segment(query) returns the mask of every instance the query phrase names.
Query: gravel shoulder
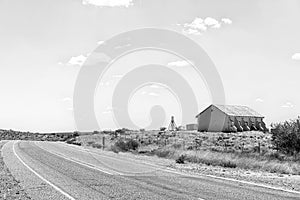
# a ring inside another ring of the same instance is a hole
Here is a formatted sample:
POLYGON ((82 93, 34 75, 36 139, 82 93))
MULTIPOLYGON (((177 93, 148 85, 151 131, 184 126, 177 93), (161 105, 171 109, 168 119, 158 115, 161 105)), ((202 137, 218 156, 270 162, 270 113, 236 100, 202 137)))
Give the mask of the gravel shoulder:
POLYGON ((171 164, 170 167, 182 171, 194 174, 200 174, 211 175, 219 177, 229 178, 238 180, 251 182, 273 187, 300 192, 300 175, 287 175, 272 173, 256 171, 247 170, 239 169, 235 168, 235 169, 219 167, 203 165, 204 164, 198 164, 188 163, 186 164, 171 164))
MULTIPOLYGON (((60 145, 65 146, 72 147, 78 149, 83 149, 88 150, 91 152, 100 152, 98 153, 109 155, 109 157, 115 157, 119 158, 121 157, 149 163, 165 167, 169 167, 175 169, 179 171, 187 172, 191 174, 206 175, 212 175, 216 176, 248 181, 285 189, 300 191, 300 176, 292 176, 258 172, 243 170, 226 168, 209 166, 198 164, 187 163, 185 164, 176 164, 174 160, 170 159, 161 158, 154 156, 149 156, 130 153, 121 153, 117 154, 109 151, 98 150, 100 149, 79 147, 62 143, 60 145)), ((17 181, 12 175, 4 163, 2 157, 0 159, 0 174, 1 182, 0 199, 30 199, 23 189, 23 184, 17 181)), ((32 185, 24 188, 29 188, 32 193, 37 192, 40 197, 41 193, 41 188, 45 188, 47 186, 41 184, 37 187, 32 188, 32 185), (38 191, 34 190, 38 189, 38 191)), ((1 151, 5 142, 0 142, 0 147, 1 151)), ((33 180, 29 182, 38 184, 39 180, 33 180)), ((15 162, 11 161, 9 166, 15 166, 15 162)), ((103 180, 102 176, 96 179, 99 180, 103 180)), ((16 174, 20 170, 13 170, 16 174)), ((60 162, 49 162, 54 163, 60 164, 60 162)), ((74 173, 78 177, 78 172, 74 173)), ((32 179, 37 179, 39 178, 32 177, 32 179)), ((67 167, 69 172, 71 168, 67 167)), ((87 173, 81 173, 86 176, 87 173)), ((28 180, 26 177, 22 180, 28 180)), ((86 177, 82 178, 86 181, 86 177)), ((108 183, 110 184, 114 185, 116 184, 108 183)), ((52 182, 57 182, 56 180, 52 182)), ((68 186, 70 183, 68 181, 68 186)), ((29 193, 31 197, 31 193, 29 192, 29 193)), ((45 197, 50 197, 46 195, 45 197)), ((59 145, 57 142, 56 145, 59 145)), ((94 177, 95 175, 90 176, 94 177)))
POLYGON ((13 177, 11 173, 8 169, 3 160, 2 153, 2 149, 3 145, 7 142, 1 141, 0 142, 0 153, 1 151, 0 158, 0 199, 14 200, 17 199, 27 200, 31 199, 24 190, 21 186, 19 181, 18 181, 13 177))
MULTIPOLYGON (((192 174, 205 175, 221 177, 228 178, 256 183, 264 185, 283 189, 296 191, 300 192, 300 175, 289 175, 273 173, 257 171, 247 170, 236 168, 227 168, 216 166, 210 166, 203 164, 188 163, 182 164, 176 164, 174 160, 165 158, 160 158, 156 156, 149 156, 137 154, 132 153, 128 152, 126 153, 118 153, 121 155, 129 158, 151 163, 158 165, 175 169, 179 171, 186 172, 192 174)), ((88 148, 93 151, 99 151, 96 149, 88 148)), ((110 152, 105 152, 112 155, 116 153, 110 152)))
POLYGON ((300 192, 300 175, 289 175, 256 171, 247 170, 235 168, 227 168, 216 166, 210 166, 203 164, 188 163, 182 164, 176 164, 174 160, 170 159, 163 158, 159 158, 155 156, 143 156, 129 155, 129 153, 125 153, 129 156, 134 156, 135 158, 140 157, 140 159, 146 160, 149 162, 159 163, 161 164, 165 163, 164 165, 177 170, 193 174, 207 175, 211 175, 219 177, 230 178, 238 180, 247 181, 251 182, 284 189, 296 191, 300 192))

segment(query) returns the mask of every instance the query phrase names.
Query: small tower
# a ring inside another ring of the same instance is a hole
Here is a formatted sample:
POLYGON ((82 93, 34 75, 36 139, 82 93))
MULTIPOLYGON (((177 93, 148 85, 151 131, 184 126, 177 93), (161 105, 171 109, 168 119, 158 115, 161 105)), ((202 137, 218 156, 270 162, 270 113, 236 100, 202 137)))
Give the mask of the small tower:
POLYGON ((169 131, 176 131, 177 129, 176 122, 175 124, 174 116, 171 116, 171 121, 168 128, 169 131))

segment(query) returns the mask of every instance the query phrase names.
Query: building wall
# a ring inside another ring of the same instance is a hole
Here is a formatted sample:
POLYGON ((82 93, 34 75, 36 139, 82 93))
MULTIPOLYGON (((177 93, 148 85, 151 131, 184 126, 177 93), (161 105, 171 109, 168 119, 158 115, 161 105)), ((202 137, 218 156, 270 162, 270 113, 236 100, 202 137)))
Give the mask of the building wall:
POLYGON ((186 130, 198 130, 198 124, 187 124, 186 126, 186 130))
POLYGON ((200 131, 219 132, 223 131, 227 128, 228 124, 228 119, 225 113, 224 113, 217 108, 213 106, 212 106, 207 109, 200 115, 198 117, 198 130, 200 131))
POLYGON ((212 110, 211 115, 211 119, 210 124, 209 131, 213 132, 217 132, 224 131, 228 126, 228 119, 227 115, 218 109, 219 108, 213 107, 212 110))
POLYGON ((231 126, 232 121, 237 128, 237 122, 239 121, 241 122, 241 126, 244 127, 244 123, 247 122, 250 129, 252 123, 254 123, 257 127, 257 124, 262 121, 263 129, 265 125, 263 122, 263 118, 261 117, 238 116, 230 116, 226 114, 213 105, 212 105, 204 111, 197 117, 198 127, 198 131, 219 132, 225 131, 229 131, 231 126))
POLYGON ((200 116, 199 114, 197 120, 198 124, 198 131, 208 131, 209 123, 210 123, 211 113, 211 107, 210 107, 204 111, 200 116))

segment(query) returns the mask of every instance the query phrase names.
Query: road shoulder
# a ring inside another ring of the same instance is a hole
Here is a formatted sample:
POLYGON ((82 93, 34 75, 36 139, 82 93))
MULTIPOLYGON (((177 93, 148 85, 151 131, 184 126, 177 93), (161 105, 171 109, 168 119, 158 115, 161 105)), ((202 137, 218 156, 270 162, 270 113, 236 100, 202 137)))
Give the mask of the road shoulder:
POLYGON ((18 199, 27 200, 31 199, 25 191, 23 187, 21 186, 19 181, 15 179, 4 162, 2 154, 2 149, 3 147, 6 143, 6 141, 0 141, 0 153, 1 151, 0 158, 0 199, 18 199))
MULTIPOLYGON (((300 192, 300 175, 294 175, 280 174, 265 172, 256 171, 240 169, 236 168, 226 168, 218 166, 208 166, 204 164, 187 163, 183 164, 176 164, 174 160, 165 158, 160 158, 156 156, 151 156, 136 154, 130 152, 120 153, 117 154, 109 151, 105 151, 94 148, 88 147, 80 147, 86 149, 92 152, 100 152, 103 154, 114 157, 114 156, 132 159, 157 165, 159 166, 171 168, 175 170, 193 175, 201 175, 232 179, 239 181, 245 181, 256 184, 260 185, 264 185, 268 187, 272 187, 284 190, 289 190, 293 191, 300 192)), ((67 143, 63 145, 68 145, 67 143)))
MULTIPOLYGON (((19 184, 26 192, 31 199, 42 200, 47 200, 54 199, 52 200, 62 199, 66 199, 58 192, 43 180, 31 171, 20 161, 18 157, 14 154, 17 153, 20 158, 24 159, 23 155, 18 154, 20 150, 18 147, 18 141, 9 141, 3 146, 2 151, 3 160, 12 175, 19 183, 19 184), (14 144, 15 146, 15 152, 14 149, 14 144)), ((26 160, 26 164, 30 163, 30 165, 36 165, 30 160, 26 160)))

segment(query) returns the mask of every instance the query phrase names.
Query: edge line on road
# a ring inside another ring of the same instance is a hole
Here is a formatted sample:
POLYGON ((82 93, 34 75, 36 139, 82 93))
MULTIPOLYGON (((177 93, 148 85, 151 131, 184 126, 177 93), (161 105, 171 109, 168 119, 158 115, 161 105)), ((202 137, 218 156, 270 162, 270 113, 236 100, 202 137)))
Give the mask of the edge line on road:
MULTIPOLYGON (((96 166, 92 164, 85 162, 81 161, 71 158, 69 158, 67 157, 52 151, 50 151, 46 149, 35 143, 36 145, 37 146, 45 151, 47 151, 47 152, 62 158, 64 159, 78 164, 95 170, 105 173, 109 175, 116 175, 112 173, 99 168, 99 167, 96 166)), ((124 174, 114 171, 116 174, 117 175, 124 175, 124 174)), ((110 171, 112 171, 111 169, 110 171)))
MULTIPOLYGON (((164 167, 147 162, 138 160, 142 164, 143 164, 158 168, 159 170, 163 171, 180 175, 188 177, 199 178, 202 176, 203 177, 207 177, 222 180, 240 183, 251 185, 253 186, 265 188, 278 191, 291 193, 294 194, 300 194, 300 191, 296 191, 282 188, 270 186, 263 184, 246 181, 230 178, 215 176, 216 175, 198 174, 200 175, 194 174, 189 174, 185 172, 180 172, 175 169, 167 167, 164 167)), ((63 144, 65 145, 78 150, 78 151, 82 151, 88 153, 113 159, 122 161, 122 159, 118 158, 112 158, 107 155, 101 154, 95 153, 97 152, 87 150, 85 149, 83 150, 76 147, 69 146, 68 144, 63 144)), ((130 160, 137 161, 131 158, 127 158, 130 160)))
POLYGON ((33 173, 39 178, 43 181, 45 182, 52 187, 57 191, 66 197, 71 200, 75 200, 75 198, 70 195, 69 194, 65 192, 57 186, 52 183, 39 174, 35 171, 22 160, 17 154, 15 150, 15 144, 19 141, 15 141, 13 144, 13 152, 14 154, 23 165, 33 173))

